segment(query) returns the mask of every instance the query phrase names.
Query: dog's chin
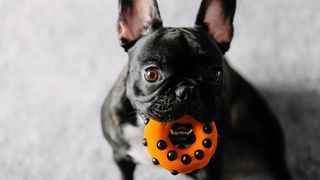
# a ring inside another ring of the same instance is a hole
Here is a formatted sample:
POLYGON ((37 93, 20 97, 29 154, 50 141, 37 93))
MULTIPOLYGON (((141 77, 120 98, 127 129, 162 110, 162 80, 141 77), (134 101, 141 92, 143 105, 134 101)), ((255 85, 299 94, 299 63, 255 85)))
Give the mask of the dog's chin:
POLYGON ((152 111, 150 112, 143 113, 149 118, 151 118, 160 122, 171 122, 181 118, 182 117, 187 113, 181 112, 173 112, 175 113, 170 112, 158 113, 154 111, 152 111))
POLYGON ((218 117, 216 112, 197 113, 186 113, 185 111, 172 113, 164 113, 160 114, 156 113, 144 112, 140 111, 140 115, 142 118, 143 119, 152 119, 161 122, 173 122, 181 118, 186 115, 193 117, 196 120, 202 123, 208 123, 213 121, 217 119, 217 117, 218 117))
POLYGON ((198 121, 202 123, 209 123, 216 120, 217 118, 217 113, 215 112, 197 113, 187 113, 184 111, 172 113, 168 113, 156 114, 148 112, 138 111, 143 120, 153 119, 154 120, 161 122, 173 122, 181 118, 186 115, 193 117, 196 121, 198 121))

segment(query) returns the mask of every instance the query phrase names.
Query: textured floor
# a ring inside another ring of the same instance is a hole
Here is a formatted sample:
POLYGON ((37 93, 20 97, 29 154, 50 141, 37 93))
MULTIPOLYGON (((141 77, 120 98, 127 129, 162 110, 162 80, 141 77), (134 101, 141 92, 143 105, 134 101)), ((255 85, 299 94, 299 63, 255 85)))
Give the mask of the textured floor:
MULTIPOLYGON (((99 110, 105 96, 126 61, 126 55, 118 45, 115 28, 117 9, 116 0, 0 0, 0 179, 13 180, 40 180, 44 179, 55 180, 68 180, 73 179, 82 180, 119 180, 119 174, 112 160, 110 147, 103 138, 100 125, 99 110)), ((286 134, 288 163, 296 179, 306 179, 311 180, 320 179, 320 50, 320 10, 320 0, 281 0, 260 1, 252 0, 239 0, 235 21, 235 37, 231 48, 227 55, 232 66, 236 69, 262 92, 279 118, 286 134)), ((165 26, 192 26, 200 0, 158 0, 165 26)), ((149 167, 139 166, 135 176, 140 180, 147 179, 159 180, 166 179, 183 180, 184 176, 174 177, 160 169, 153 169, 149 167)))

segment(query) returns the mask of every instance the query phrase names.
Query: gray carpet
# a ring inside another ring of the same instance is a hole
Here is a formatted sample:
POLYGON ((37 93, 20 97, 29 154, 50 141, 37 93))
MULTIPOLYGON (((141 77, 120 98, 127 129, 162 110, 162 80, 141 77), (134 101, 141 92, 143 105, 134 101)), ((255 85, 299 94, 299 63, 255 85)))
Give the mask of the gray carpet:
MULTIPOLYGON (((0 0, 0 179, 13 180, 40 180, 44 179, 55 180, 99 180, 119 179, 119 173, 112 160, 110 147, 103 138, 100 125, 99 110, 105 96, 126 61, 126 55, 118 45, 115 28, 117 9, 116 0, 23 0, 0 0)), ((320 19, 320 0, 281 0, 260 1, 252 0, 239 0, 235 20, 235 37, 230 50, 227 54, 233 67, 261 91, 280 120, 286 134, 287 156, 290 168, 296 179, 306 179, 311 180, 320 179, 320 50, 320 19)), ((159 0, 162 16, 166 26, 192 26, 200 0, 159 0)), ((139 166, 136 173, 137 179, 150 179, 157 180, 168 179, 181 180, 186 178, 180 175, 174 177, 161 169, 139 166)))

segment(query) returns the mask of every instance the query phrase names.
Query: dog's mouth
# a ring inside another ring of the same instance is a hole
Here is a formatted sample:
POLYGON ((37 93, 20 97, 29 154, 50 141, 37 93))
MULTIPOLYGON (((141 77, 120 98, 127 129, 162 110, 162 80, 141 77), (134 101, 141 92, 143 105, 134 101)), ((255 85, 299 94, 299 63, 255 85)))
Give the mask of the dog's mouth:
POLYGON ((187 124, 175 123, 174 123, 171 128, 169 134, 169 138, 171 141, 177 148, 182 149, 186 149, 196 141, 196 138, 194 134, 192 125, 188 123, 187 124))

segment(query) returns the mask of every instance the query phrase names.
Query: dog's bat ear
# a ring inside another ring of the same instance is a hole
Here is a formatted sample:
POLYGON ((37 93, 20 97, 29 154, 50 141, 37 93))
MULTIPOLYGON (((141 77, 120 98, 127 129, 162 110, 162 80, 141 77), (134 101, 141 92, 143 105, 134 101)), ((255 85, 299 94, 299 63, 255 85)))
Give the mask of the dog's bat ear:
POLYGON ((119 18, 117 24, 117 29, 121 45, 123 47, 127 50, 135 43, 140 36, 152 30, 162 27, 162 22, 158 8, 156 0, 119 0, 119 18))
POLYGON ((196 19, 195 28, 203 29, 203 30, 207 31, 210 36, 217 42, 223 54, 229 49, 230 45, 233 35, 233 19, 235 11, 236 4, 236 0, 202 0, 198 14, 196 19))

